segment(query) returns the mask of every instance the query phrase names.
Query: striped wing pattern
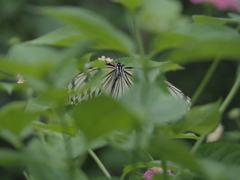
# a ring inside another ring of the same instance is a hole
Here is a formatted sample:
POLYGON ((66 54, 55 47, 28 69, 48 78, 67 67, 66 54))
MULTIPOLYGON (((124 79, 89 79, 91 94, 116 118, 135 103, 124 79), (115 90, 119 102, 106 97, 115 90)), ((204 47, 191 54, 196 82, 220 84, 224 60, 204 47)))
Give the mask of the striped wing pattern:
POLYGON ((186 95, 179 89, 170 83, 166 81, 165 81, 167 85, 169 91, 172 97, 175 98, 185 99, 187 104, 190 105, 191 103, 191 99, 186 95))
MULTIPOLYGON (((71 95, 70 95, 68 100, 70 103, 77 104, 82 101, 84 101, 100 95, 104 92, 110 95, 114 98, 121 97, 133 84, 133 67, 125 67, 119 62, 116 63, 107 63, 105 68, 100 68, 94 67, 89 69, 83 73, 79 73, 68 85, 68 90, 71 95), (101 72, 101 80, 100 84, 96 84, 89 87, 86 87, 91 80, 93 76, 98 75, 97 72, 101 72)), ((187 104, 190 105, 192 100, 187 96, 179 89, 170 83, 166 81, 167 86, 169 91, 172 97, 177 98, 185 99, 187 104)))
POLYGON ((132 74, 133 68, 129 67, 125 68, 123 66, 119 61, 115 64, 111 63, 107 63, 106 67, 104 68, 91 68, 84 73, 79 73, 68 85, 68 90, 71 95, 70 96, 68 101, 71 103, 77 104, 82 101, 89 99, 93 97, 101 95, 103 91, 110 95, 114 98, 118 98, 119 97, 127 90, 132 86, 133 82, 132 74), (89 88, 86 88, 86 90, 81 91, 87 84, 90 80, 92 76, 96 75, 100 70, 101 72, 102 79, 100 84, 98 85, 94 85, 89 88))

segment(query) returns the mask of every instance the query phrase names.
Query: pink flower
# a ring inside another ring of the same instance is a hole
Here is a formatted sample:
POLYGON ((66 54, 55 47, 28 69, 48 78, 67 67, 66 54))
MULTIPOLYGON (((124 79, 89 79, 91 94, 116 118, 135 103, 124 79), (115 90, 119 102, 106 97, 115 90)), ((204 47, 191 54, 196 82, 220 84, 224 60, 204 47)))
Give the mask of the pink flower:
POLYGON ((239 0, 190 0, 192 3, 197 4, 206 3, 210 3, 216 6, 218 9, 223 10, 239 10, 239 0))
MULTIPOLYGON (((143 178, 145 178, 145 180, 151 180, 152 179, 154 174, 162 174, 163 173, 163 169, 162 168, 152 167, 154 168, 150 168, 144 173, 143 178)), ((174 174, 170 171, 172 170, 167 170, 169 176, 174 176, 174 174)))

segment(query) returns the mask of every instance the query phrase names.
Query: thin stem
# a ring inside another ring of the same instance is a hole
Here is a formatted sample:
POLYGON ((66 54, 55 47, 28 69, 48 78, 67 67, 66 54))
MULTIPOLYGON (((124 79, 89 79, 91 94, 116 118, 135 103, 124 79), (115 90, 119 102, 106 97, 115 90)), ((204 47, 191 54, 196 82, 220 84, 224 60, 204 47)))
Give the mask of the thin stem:
POLYGON ((135 17, 135 14, 132 12, 131 11, 131 15, 133 27, 133 33, 135 38, 136 44, 142 60, 144 59, 144 52, 142 40, 140 36, 140 35, 137 25, 137 21, 135 17))
POLYGON ((150 154, 146 151, 144 151, 144 153, 146 156, 150 161, 154 161, 154 160, 150 154))
POLYGON ((165 159, 163 158, 162 157, 162 162, 163 172, 164 180, 168 180, 167 167, 167 163, 165 159))
POLYGON ((103 172, 107 178, 111 179, 111 175, 109 173, 106 169, 105 167, 100 160, 96 155, 90 148, 88 151, 89 153, 98 165, 99 167, 103 172))
MULTIPOLYGON (((240 74, 239 72, 236 80, 231 90, 230 91, 230 92, 222 104, 219 109, 219 112, 222 113, 224 112, 230 103, 237 92, 238 89, 240 85, 240 74)), ((239 66, 240 68, 240 65, 239 66)))
POLYGON ((193 104, 194 104, 201 94, 205 87, 209 81, 217 66, 219 62, 220 58, 218 57, 216 57, 216 58, 212 63, 207 73, 199 86, 193 96, 191 101, 192 103, 193 104))
POLYGON ((23 171, 23 174, 26 179, 27 180, 31 180, 30 176, 28 175, 26 171, 23 171))
POLYGON ((202 143, 204 140, 206 136, 207 135, 201 135, 192 148, 190 152, 191 155, 193 155, 202 143))

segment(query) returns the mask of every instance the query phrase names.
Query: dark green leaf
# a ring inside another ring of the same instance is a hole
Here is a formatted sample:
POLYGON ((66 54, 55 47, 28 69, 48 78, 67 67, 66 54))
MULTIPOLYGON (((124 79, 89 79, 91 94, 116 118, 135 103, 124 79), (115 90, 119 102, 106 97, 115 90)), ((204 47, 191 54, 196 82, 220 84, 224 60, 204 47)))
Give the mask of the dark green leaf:
POLYGON ((74 108, 73 115, 75 119, 77 127, 83 132, 88 139, 88 140, 92 140, 96 138, 109 133, 114 130, 121 128, 133 128, 134 126, 133 115, 126 109, 122 107, 119 103, 108 97, 104 96, 102 97, 98 97, 82 103, 78 105, 74 108))
POLYGON ((203 135, 205 135, 209 133, 215 129, 219 123, 221 119, 221 115, 219 112, 220 101, 217 101, 217 102, 201 106, 196 107, 198 106, 192 108, 187 114, 185 119, 181 122, 173 126, 176 132, 183 132, 188 131, 197 133, 203 135))
POLYGON ((198 150, 198 154, 203 158, 207 158, 216 161, 224 163, 228 165, 240 165, 240 145, 226 142, 214 142, 213 143, 209 143, 202 145, 198 150))

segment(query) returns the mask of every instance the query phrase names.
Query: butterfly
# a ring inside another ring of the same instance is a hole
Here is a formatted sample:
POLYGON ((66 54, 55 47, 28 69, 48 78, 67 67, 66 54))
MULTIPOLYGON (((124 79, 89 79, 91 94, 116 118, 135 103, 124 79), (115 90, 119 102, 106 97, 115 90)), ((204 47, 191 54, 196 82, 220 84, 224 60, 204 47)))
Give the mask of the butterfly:
MULTIPOLYGON (((90 68, 85 72, 79 73, 68 85, 68 91, 71 95, 69 97, 68 101, 73 104, 77 104, 81 102, 94 97, 99 96, 104 92, 110 95, 114 98, 121 97, 133 84, 133 73, 134 67, 126 67, 120 62, 113 63, 113 60, 109 58, 105 58, 105 55, 98 59, 106 62, 106 68, 100 68, 94 67, 90 68), (101 75, 100 82, 101 83, 93 85, 88 88, 84 89, 88 84, 88 82, 91 82, 91 77, 98 76, 98 72, 101 75)), ((190 98, 187 96, 179 89, 170 83, 166 81, 166 84, 171 95, 172 96, 178 98, 184 98, 188 104, 190 102, 190 98)))

